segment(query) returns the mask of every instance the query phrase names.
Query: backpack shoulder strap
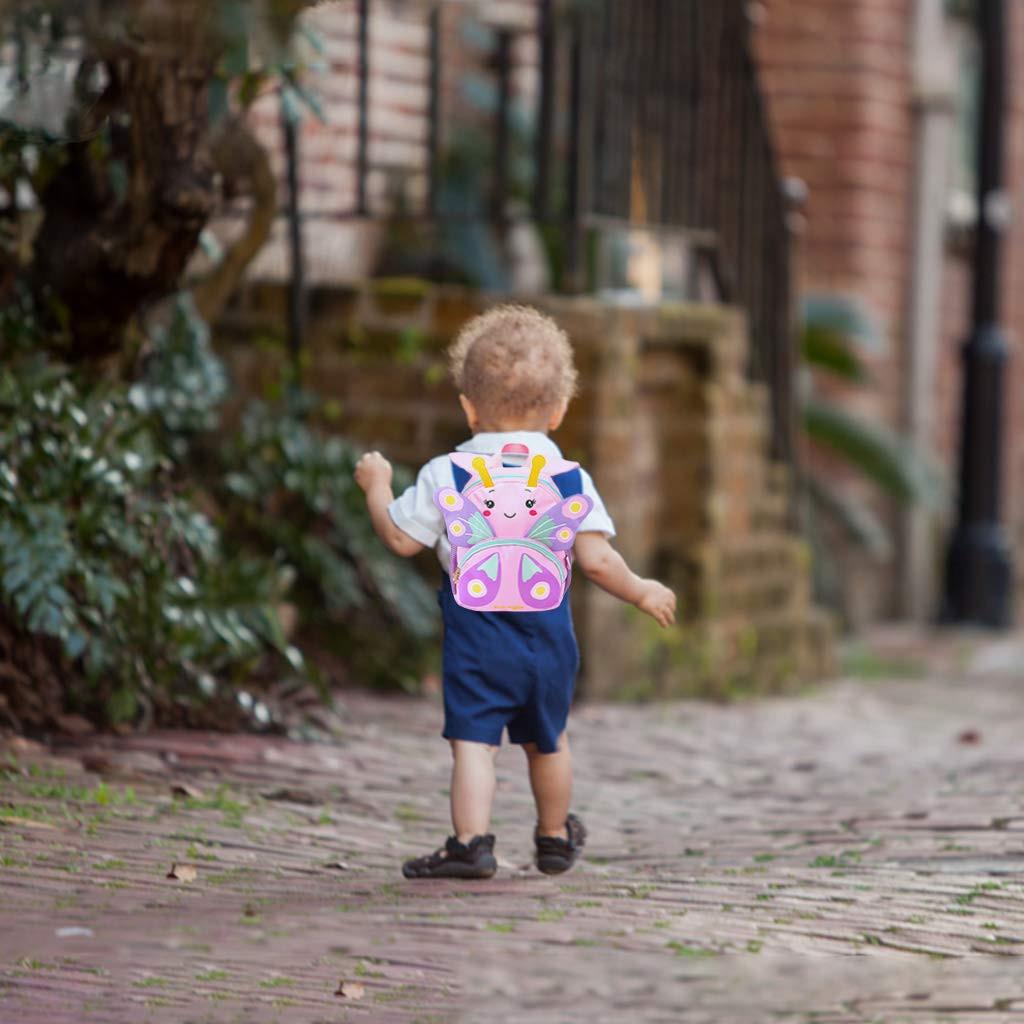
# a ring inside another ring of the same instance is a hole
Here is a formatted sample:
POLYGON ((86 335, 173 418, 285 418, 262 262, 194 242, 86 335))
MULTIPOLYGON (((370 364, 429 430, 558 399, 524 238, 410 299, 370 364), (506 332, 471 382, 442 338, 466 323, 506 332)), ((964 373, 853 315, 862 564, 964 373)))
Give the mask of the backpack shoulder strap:
POLYGON ((462 492, 469 481, 471 474, 460 466, 453 462, 451 462, 454 489, 459 492, 462 492))
POLYGON ((550 477, 564 499, 582 493, 583 487, 582 476, 579 467, 550 477))

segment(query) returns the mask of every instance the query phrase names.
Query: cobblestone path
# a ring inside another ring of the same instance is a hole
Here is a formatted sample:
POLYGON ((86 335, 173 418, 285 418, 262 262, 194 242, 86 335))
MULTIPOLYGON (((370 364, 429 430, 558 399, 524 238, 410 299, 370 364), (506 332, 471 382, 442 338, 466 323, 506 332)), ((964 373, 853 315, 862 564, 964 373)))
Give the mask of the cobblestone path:
POLYGON ((801 697, 727 705, 582 706, 571 725, 578 777, 576 806, 592 833, 586 861, 570 875, 548 880, 530 869, 532 813, 520 752, 502 751, 496 820, 500 876, 485 883, 404 882, 398 870, 403 857, 437 845, 446 833, 447 749, 437 735, 441 710, 434 702, 345 694, 342 732, 331 744, 191 733, 84 739, 48 750, 20 740, 0 741, 0 1020, 7 1024, 264 1022, 516 1022, 520 1021, 851 1022, 1024 1022, 1024 641, 953 643, 946 639, 920 678, 844 680, 801 697))

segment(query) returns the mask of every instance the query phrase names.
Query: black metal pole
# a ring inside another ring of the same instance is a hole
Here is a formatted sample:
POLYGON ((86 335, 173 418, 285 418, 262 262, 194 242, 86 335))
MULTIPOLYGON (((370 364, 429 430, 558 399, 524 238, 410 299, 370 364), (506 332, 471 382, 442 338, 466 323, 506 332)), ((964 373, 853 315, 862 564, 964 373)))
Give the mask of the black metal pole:
POLYGON ((370 0, 358 0, 358 41, 357 46, 358 80, 357 104, 358 116, 357 129, 358 133, 357 152, 357 208, 360 216, 368 216, 369 212, 367 189, 367 182, 369 170, 369 30, 370 0))
POLYGON ((291 365, 293 389, 298 388, 301 378, 301 355, 304 343, 306 320, 306 296, 301 212, 300 201, 298 128, 294 120, 290 117, 282 104, 281 116, 285 150, 287 185, 287 215, 288 219, 290 268, 288 316, 288 342, 291 365))
POLYGON ((549 219, 550 164, 554 117, 556 58, 552 0, 540 0, 538 7, 538 31, 540 42, 540 63, 537 120, 537 131, 535 143, 534 215, 537 222, 543 224, 549 219))
POLYGON ((567 214, 568 218, 563 289, 570 292, 583 292, 585 233, 583 226, 583 205, 582 201, 584 148, 583 135, 584 100, 582 23, 578 12, 571 20, 570 53, 570 128, 567 183, 567 214))
POLYGON ((495 128, 495 162, 492 201, 492 218, 498 225, 503 225, 507 217, 510 128, 512 93, 512 54, 513 36, 511 30, 502 27, 497 30, 494 68, 496 73, 498 101, 495 128))
POLYGON ((1005 120, 1005 0, 978 0, 978 24, 983 63, 980 136, 978 154, 978 221, 973 276, 974 293, 972 330, 962 350, 964 379, 959 476, 958 521, 948 550, 942 619, 947 622, 1002 627, 1010 625, 1013 581, 1010 546, 1000 516, 1004 375, 1009 350, 999 324, 1001 239, 1007 225, 1007 198, 1002 188, 1005 120))
POLYGON ((430 70, 429 82, 428 185, 428 212, 431 217, 436 217, 439 185, 440 165, 440 129, 441 107, 441 11, 439 6, 435 6, 430 13, 429 22, 429 48, 430 70))

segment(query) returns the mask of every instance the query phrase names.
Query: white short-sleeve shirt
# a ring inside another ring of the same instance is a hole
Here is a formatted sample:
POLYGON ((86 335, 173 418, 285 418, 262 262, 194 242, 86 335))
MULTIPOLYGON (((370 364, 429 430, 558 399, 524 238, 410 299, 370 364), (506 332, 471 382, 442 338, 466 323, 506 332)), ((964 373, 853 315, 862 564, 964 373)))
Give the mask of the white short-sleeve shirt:
MULTIPOLYGON (((442 515, 433 500, 435 492, 442 487, 453 485, 452 464, 447 454, 433 459, 420 469, 416 482, 392 502, 388 509, 390 517, 397 527, 424 546, 435 548, 442 567, 448 572, 451 554, 442 515)), ((562 458, 559 448, 547 435, 539 432, 520 431, 481 433, 457 446, 457 451, 490 455, 500 451, 506 444, 515 443, 527 446, 532 454, 541 454, 550 459, 562 458)), ((592 500, 593 507, 581 525, 579 532, 599 532, 610 538, 615 535, 614 524, 589 474, 581 466, 582 493, 592 500)))

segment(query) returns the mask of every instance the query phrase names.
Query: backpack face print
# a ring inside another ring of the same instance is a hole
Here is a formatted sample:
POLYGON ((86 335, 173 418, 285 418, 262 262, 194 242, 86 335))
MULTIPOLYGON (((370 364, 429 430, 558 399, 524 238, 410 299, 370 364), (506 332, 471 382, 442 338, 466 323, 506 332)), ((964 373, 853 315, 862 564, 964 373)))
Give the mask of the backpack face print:
POLYGON ((579 468, 575 462, 532 455, 525 446, 512 444, 493 456, 452 453, 456 479, 468 477, 462 487, 440 487, 433 498, 443 516, 452 551, 451 580, 456 603, 468 609, 482 611, 547 611, 560 606, 571 580, 571 553, 577 530, 592 508, 592 500, 579 492, 564 496, 555 478, 579 468))

